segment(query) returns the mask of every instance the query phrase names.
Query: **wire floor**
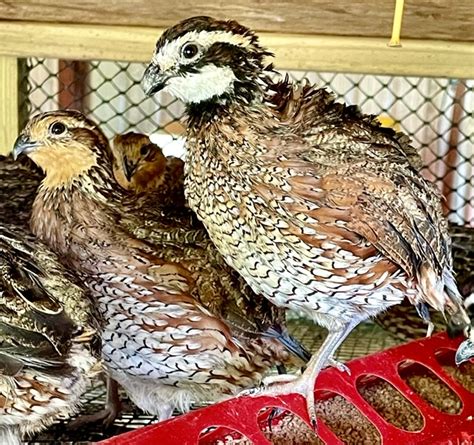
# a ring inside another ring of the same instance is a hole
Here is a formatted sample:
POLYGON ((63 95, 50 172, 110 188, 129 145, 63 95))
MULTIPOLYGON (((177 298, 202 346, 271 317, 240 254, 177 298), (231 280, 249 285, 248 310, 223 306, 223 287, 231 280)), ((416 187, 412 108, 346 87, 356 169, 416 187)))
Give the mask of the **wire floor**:
MULTIPOLYGON (((97 441, 156 422, 155 417, 143 413, 123 396, 123 411, 110 428, 104 429, 102 424, 89 425, 77 431, 68 429, 67 425, 71 418, 67 417, 60 419, 47 430, 33 438, 26 444, 33 445, 74 445, 86 444, 97 441)), ((341 361, 346 361, 382 350, 401 343, 389 336, 385 331, 370 321, 357 327, 339 349, 336 358, 341 361)), ((313 352, 317 350, 326 335, 326 331, 315 326, 311 322, 298 318, 288 320, 289 331, 309 350, 313 352)), ((83 409, 79 414, 91 414, 101 409, 105 402, 105 385, 99 380, 83 397, 83 409)))

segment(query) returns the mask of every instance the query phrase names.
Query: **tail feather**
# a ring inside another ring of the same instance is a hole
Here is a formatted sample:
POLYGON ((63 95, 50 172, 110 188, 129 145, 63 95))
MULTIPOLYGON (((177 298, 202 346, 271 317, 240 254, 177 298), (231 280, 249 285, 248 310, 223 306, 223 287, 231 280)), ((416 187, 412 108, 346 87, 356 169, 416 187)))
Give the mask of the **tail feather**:
POLYGON ((272 326, 265 331, 265 335, 268 337, 273 338, 280 342, 291 354, 297 357, 306 363, 311 359, 311 353, 297 340, 293 337, 285 330, 280 327, 272 326))
POLYGON ((459 346, 456 355, 456 363, 459 364, 474 357, 474 326, 468 314, 467 308, 458 288, 452 272, 449 268, 445 268, 440 279, 434 270, 428 266, 424 265, 420 268, 420 274, 419 285, 423 296, 423 300, 437 310, 448 315, 448 334, 452 337, 463 334, 468 338, 459 346))
POLYGON ((450 271, 446 271, 443 275, 446 293, 448 297, 446 306, 448 314, 450 315, 450 324, 457 326, 464 332, 471 324, 471 321, 469 317, 463 301, 463 298, 459 291, 453 275, 450 271))

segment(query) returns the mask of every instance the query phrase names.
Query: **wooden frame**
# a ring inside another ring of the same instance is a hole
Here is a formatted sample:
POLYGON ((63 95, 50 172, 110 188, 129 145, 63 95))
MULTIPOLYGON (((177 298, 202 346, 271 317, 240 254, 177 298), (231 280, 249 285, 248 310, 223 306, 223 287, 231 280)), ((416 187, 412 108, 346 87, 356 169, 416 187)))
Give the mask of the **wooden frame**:
POLYGON ((178 2, 159 0, 89 0, 76 4, 68 0, 23 0, 0 2, 0 20, 5 20, 25 22, 92 24, 98 25, 167 28, 188 17, 205 15, 221 19, 232 19, 259 32, 315 34, 330 36, 350 36, 390 38, 394 16, 394 10, 399 9, 400 18, 403 14, 402 39, 457 41, 474 41, 474 17, 472 0, 405 0, 403 11, 395 5, 401 6, 402 0, 257 0, 208 1, 182 0, 178 2))
MULTIPOLYGON (((389 47, 389 38, 295 34, 259 32, 262 43, 275 53, 275 64, 277 68, 298 70, 416 76, 463 78, 474 78, 474 44, 467 42, 402 39, 402 47, 389 47)), ((47 23, 0 20, 0 125, 0 154, 9 152, 13 141, 18 132, 18 89, 18 76, 17 59, 30 56, 74 60, 111 60, 135 62, 149 62, 156 40, 164 30, 160 28, 143 27, 47 23)))
MULTIPOLYGON (((429 40, 402 40, 402 47, 388 47, 389 39, 366 37, 351 37, 269 33, 261 32, 260 35, 262 43, 275 53, 275 63, 278 68, 320 71, 422 76, 464 78, 474 78, 474 47, 473 43, 429 40)), ((0 21, 0 55, 20 57, 34 56, 59 58, 73 60, 115 60, 135 62, 146 62, 150 60, 155 43, 163 29, 140 27, 89 25, 75 25, 0 21)))
POLYGON ((0 57, 0 154, 6 154, 10 152, 14 142, 18 135, 19 128, 18 85, 18 60, 14 57, 0 57))

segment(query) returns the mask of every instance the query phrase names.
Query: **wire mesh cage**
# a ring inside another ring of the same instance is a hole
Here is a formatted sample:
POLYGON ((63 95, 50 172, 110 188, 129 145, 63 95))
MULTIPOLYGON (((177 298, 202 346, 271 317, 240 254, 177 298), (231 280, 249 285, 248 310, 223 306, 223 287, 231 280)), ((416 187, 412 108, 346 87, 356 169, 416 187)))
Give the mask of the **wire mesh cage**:
MULTIPOLYGON (((424 164, 423 174, 437 184, 445 199, 446 214, 452 222, 465 225, 474 225, 473 167, 474 107, 474 81, 443 78, 409 77, 335 73, 289 71, 289 75, 297 81, 306 80, 331 89, 340 100, 361 106, 363 112, 377 115, 382 124, 407 133, 420 151, 424 164)), ((185 126, 183 104, 165 93, 160 93, 152 98, 145 97, 140 83, 146 65, 139 63, 100 61, 77 61, 33 58, 20 59, 20 125, 35 113, 58 109, 73 108, 82 111, 98 124, 109 138, 119 133, 133 131, 149 134, 153 142, 158 144, 166 155, 184 156, 184 138, 185 126)), ((155 422, 155 417, 145 415, 135 408, 127 405, 125 410, 104 436, 101 426, 79 432, 65 432, 64 426, 68 419, 61 419, 48 431, 37 436, 31 443, 80 443, 105 437, 155 422)), ((345 361, 381 350, 398 343, 373 323, 366 323, 357 328, 338 351, 338 359, 345 361)), ((296 318, 290 321, 290 330, 311 351, 316 351, 324 337, 324 331, 296 318)), ((84 396, 85 412, 91 412, 100 409, 105 397, 105 387, 99 383, 84 396)))
MULTIPOLYGON (((385 76, 339 73, 323 73, 291 71, 290 76, 299 82, 305 79, 330 89, 343 101, 361 106, 363 112, 378 115, 383 124, 392 126, 407 133, 419 149, 425 166, 423 172, 426 177, 437 184, 445 199, 445 209, 451 221, 458 224, 474 224, 474 181, 473 177, 474 107, 474 80, 462 80, 442 78, 385 76)), ((140 84, 145 65, 138 63, 99 61, 73 61, 50 59, 30 58, 22 61, 21 95, 20 105, 23 122, 30 114, 61 108, 74 108, 84 112, 99 124, 108 137, 132 130, 152 135, 152 140, 160 145, 166 154, 183 155, 183 104, 165 93, 161 93, 152 98, 145 97, 140 84)))

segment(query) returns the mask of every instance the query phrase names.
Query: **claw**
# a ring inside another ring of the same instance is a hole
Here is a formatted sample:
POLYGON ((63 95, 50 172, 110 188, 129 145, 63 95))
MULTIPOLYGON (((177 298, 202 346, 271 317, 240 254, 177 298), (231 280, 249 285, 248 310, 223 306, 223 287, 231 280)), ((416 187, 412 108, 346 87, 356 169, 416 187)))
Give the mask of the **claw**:
POLYGON ((106 428, 111 426, 120 413, 122 407, 118 390, 118 384, 114 380, 107 376, 107 399, 105 408, 94 414, 80 416, 68 424, 68 429, 77 429, 91 423, 102 422, 106 428))
POLYGON ((262 385, 265 387, 271 387, 272 385, 289 383, 295 381, 298 377, 298 376, 290 374, 281 374, 277 375, 269 376, 263 379, 262 385))
POLYGON ((434 323, 430 321, 428 323, 426 337, 430 337, 432 334, 434 330, 434 323))
POLYGON ((239 392, 237 396, 239 397, 252 396, 257 396, 261 394, 262 392, 262 388, 249 388, 251 389, 246 389, 239 392))
POLYGON ((351 372, 347 365, 334 359, 335 358, 330 358, 328 361, 328 365, 336 368, 341 372, 345 372, 349 375, 351 375, 351 372))
POLYGON ((97 330, 93 329, 88 329, 90 330, 85 330, 79 335, 73 338, 72 341, 75 343, 89 342, 93 339, 96 334, 97 336, 97 330))

